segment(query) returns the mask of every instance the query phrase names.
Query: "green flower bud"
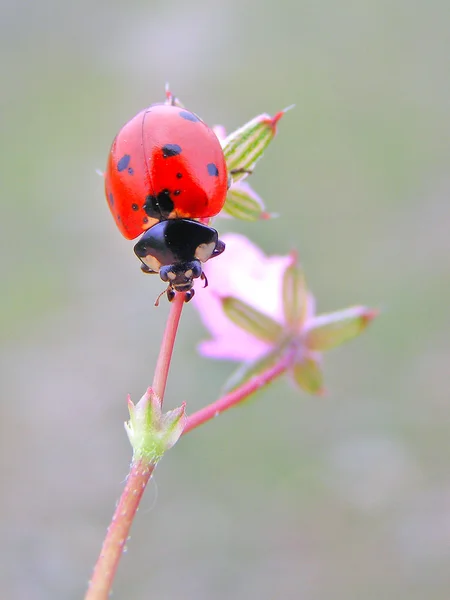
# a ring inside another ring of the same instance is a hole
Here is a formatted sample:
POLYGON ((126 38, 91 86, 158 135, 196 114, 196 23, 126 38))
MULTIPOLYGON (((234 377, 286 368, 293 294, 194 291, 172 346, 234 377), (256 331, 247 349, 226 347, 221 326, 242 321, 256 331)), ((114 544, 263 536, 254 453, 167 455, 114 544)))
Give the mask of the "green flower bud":
POLYGON ((166 450, 170 449, 176 442, 182 434, 186 420, 185 409, 185 404, 173 410, 163 414, 161 408, 161 400, 153 392, 150 387, 139 402, 135 406, 128 396, 128 405, 130 420, 124 425, 133 449, 133 460, 142 460, 154 465, 160 460, 166 450))

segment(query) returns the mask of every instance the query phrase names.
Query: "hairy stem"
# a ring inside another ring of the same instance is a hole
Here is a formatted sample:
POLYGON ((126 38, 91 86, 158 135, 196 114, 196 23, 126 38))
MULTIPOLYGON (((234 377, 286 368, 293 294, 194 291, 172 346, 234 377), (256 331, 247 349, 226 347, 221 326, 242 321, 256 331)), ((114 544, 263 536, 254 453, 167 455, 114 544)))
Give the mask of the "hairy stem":
MULTIPOLYGON (((106 536, 89 585, 85 600, 107 600, 110 596, 113 580, 136 513, 143 494, 154 469, 155 465, 141 459, 137 460, 133 458, 126 484, 114 514, 106 536)), ((184 301, 184 294, 177 293, 171 306, 158 358, 153 381, 153 392, 163 401, 174 344, 184 301)))
POLYGON ((246 382, 236 389, 189 416, 183 432, 185 434, 202 424, 210 420, 232 407, 237 405, 248 398, 252 394, 284 373, 290 365, 292 361, 291 357, 287 356, 275 365, 269 368, 246 382))
POLYGON ((91 579, 85 600, 107 600, 110 595, 113 581, 120 559, 128 538, 130 529, 146 486, 154 469, 154 465, 149 465, 140 461, 132 464, 127 482, 113 516, 91 579))

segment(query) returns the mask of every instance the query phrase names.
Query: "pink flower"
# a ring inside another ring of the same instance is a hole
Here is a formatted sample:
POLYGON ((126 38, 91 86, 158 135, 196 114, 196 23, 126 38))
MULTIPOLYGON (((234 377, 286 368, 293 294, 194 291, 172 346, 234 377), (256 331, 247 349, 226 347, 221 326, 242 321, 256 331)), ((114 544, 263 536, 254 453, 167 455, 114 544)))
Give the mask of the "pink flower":
POLYGON ((247 373, 254 374, 283 357, 289 356, 291 360, 291 374, 298 385, 309 392, 318 393, 322 392, 321 353, 358 335, 375 316, 376 312, 360 305, 341 311, 315 316, 315 301, 306 286, 303 274, 297 263, 295 255, 267 257, 261 250, 244 236, 235 233, 222 236, 227 248, 223 254, 207 262, 204 269, 209 281, 208 287, 198 291, 194 298, 194 303, 204 324, 212 337, 199 345, 199 352, 206 357, 242 362, 248 366, 247 373))
POLYGON ((271 349, 271 344, 264 342, 231 321, 224 312, 222 299, 228 297, 235 297, 281 323, 283 319, 282 294, 282 274, 292 261, 290 256, 278 256, 266 257, 261 249, 248 240, 245 236, 237 234, 227 234, 221 237, 226 244, 226 251, 221 255, 208 262, 204 267, 209 283, 207 288, 198 291, 194 298, 202 320, 213 339, 200 343, 199 351, 205 356, 243 362, 257 360, 271 349))

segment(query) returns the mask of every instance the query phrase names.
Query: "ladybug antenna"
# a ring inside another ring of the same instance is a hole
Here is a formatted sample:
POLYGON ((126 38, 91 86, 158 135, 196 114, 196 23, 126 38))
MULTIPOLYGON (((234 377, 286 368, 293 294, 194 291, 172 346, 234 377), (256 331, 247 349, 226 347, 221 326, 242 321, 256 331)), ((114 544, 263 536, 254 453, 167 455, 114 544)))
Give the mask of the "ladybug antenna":
POLYGON ((155 301, 154 306, 157 307, 159 306, 159 302, 161 297, 168 292, 171 287, 171 285, 170 285, 160 293, 157 297, 155 301))

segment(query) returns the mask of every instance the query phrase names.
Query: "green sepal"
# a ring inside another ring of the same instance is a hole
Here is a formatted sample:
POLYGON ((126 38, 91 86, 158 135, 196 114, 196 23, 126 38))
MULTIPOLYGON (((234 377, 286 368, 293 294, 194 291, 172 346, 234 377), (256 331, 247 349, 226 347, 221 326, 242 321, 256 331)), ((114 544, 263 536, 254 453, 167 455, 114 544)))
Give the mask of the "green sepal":
POLYGON ((249 333, 258 339, 269 344, 273 344, 281 339, 283 332, 283 328, 281 324, 242 301, 230 296, 222 298, 222 307, 227 317, 236 325, 249 333))
POLYGON ((338 346, 360 334, 375 317, 377 312, 362 306, 356 306, 344 310, 331 313, 327 313, 314 318, 314 325, 306 334, 306 345, 311 350, 322 352, 338 346))
POLYGON ((164 453, 174 445, 182 434, 186 421, 185 404, 173 410, 163 413, 161 409, 161 400, 149 387, 145 394, 135 406, 128 396, 129 421, 125 423, 125 428, 133 449, 133 458, 141 460, 154 465, 160 460, 164 453))
POLYGON ((284 314, 286 323, 293 332, 300 332, 306 319, 308 312, 308 292, 303 272, 295 262, 297 257, 293 256, 293 263, 286 268, 283 277, 283 285, 282 289, 283 305, 284 314))
POLYGON ((270 218, 270 215, 266 212, 262 200, 246 182, 238 182, 230 187, 227 193, 225 204, 222 210, 227 214, 238 219, 250 222, 270 218))
POLYGON ((300 362, 295 363, 292 369, 293 382, 303 390, 310 394, 317 395, 323 394, 323 375, 319 362, 311 358, 306 358, 300 362))
POLYGON ((256 163, 261 157, 265 150, 276 134, 276 125, 284 113, 283 110, 273 117, 266 114, 259 115, 231 134, 225 139, 222 145, 228 170, 235 182, 247 176, 248 172, 252 172, 256 163))

